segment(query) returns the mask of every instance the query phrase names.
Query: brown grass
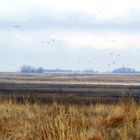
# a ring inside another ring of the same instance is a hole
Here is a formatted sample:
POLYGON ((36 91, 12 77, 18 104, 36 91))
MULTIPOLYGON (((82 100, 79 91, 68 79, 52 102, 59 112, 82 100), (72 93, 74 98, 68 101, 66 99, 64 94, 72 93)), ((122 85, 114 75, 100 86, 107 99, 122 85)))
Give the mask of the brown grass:
POLYGON ((76 105, 68 105, 54 103, 49 105, 43 105, 35 103, 36 104, 30 104, 27 102, 24 104, 18 104, 9 100, 10 101, 1 101, 0 106, 0 139, 5 140, 9 139, 24 140, 140 140, 140 109, 139 105, 134 102, 135 101, 129 100, 121 101, 120 103, 107 105, 103 104, 90 105, 88 106, 84 105, 80 106, 76 105))

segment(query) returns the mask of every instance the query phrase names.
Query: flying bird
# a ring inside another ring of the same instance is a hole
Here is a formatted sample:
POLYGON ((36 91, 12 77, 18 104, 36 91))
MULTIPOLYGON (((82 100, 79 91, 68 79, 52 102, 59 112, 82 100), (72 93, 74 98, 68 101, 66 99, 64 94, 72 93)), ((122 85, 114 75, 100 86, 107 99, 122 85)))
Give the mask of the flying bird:
POLYGON ((9 64, 10 66, 14 66, 14 64, 9 64))
POLYGON ((50 44, 50 41, 47 41, 47 44, 50 44))
POLYGON ((16 28, 20 28, 19 27, 18 25, 16 25, 12 27, 16 28))
POLYGON ((53 39, 50 40, 53 42, 55 42, 55 40, 53 39))

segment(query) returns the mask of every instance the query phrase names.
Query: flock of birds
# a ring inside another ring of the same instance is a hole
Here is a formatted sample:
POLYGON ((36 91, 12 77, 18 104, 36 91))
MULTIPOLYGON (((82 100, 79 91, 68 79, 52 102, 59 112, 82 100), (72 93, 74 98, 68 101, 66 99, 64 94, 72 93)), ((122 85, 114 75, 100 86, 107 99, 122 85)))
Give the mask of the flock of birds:
MULTIPOLYGON (((43 44, 43 46, 46 46, 47 45, 48 46, 48 45, 52 47, 52 46, 54 46, 54 44, 56 41, 54 38, 51 38, 51 39, 45 41, 45 40, 42 40, 42 44, 43 44)), ((107 64, 108 67, 110 67, 110 66, 115 66, 116 64, 115 61, 112 62, 107 64)), ((13 28, 17 29, 20 28, 20 26, 16 25, 13 26, 13 28)), ((129 64, 123 64, 122 67, 129 67, 130 65, 129 64)), ((110 52, 110 56, 113 56, 114 54, 113 52, 110 52)), ((118 57, 122 56, 119 53, 117 54, 118 57)), ((89 60, 87 62, 88 64, 92 62, 89 60)), ((115 43, 117 41, 114 39, 112 40, 115 43)), ((77 63, 79 63, 80 65, 81 61, 77 61, 77 63)), ((13 64, 10 64, 11 66, 13 66, 13 64)), ((105 11, 105 9, 102 10, 105 11)), ((101 11, 99 12, 101 14, 101 11)), ((115 54, 116 55, 116 54, 115 54)))
MULTIPOLYGON (((44 45, 45 43, 50 45, 53 46, 52 44, 56 42, 56 40, 55 39, 51 39, 46 41, 44 39, 42 42, 44 45)), ((114 60, 113 62, 112 62, 106 65, 111 66, 115 66, 116 64, 114 60)), ((122 67, 129 67, 131 65, 127 64, 123 64, 122 67)), ((116 55, 112 52, 110 52, 110 56, 116 55)), ((89 59, 87 62, 88 64, 92 62, 90 61, 89 59)), ((120 57, 121 56, 118 52, 117 56, 120 57)), ((80 61, 76 62, 80 64, 82 62, 80 61)), ((114 42, 116 42, 116 40, 111 40, 114 42)))
POLYGON ((44 40, 43 39, 42 44, 45 45, 45 44, 53 46, 55 42, 55 39, 51 39, 46 41, 44 40))
MULTIPOLYGON (((57 41, 53 38, 50 39, 45 41, 46 40, 42 40, 42 42, 43 46, 47 46, 54 47, 55 45, 53 44, 57 41)), ((121 55, 119 53, 117 54, 113 52, 110 52, 110 56, 113 56, 111 57, 115 56, 120 57, 121 55)), ((116 64, 116 62, 114 61, 111 62, 107 64, 108 67, 113 66, 117 65, 116 64)), ((99 11, 98 12, 99 15, 105 14, 103 13, 107 10, 104 8, 99 11)), ((14 25, 13 28, 17 30, 21 27, 18 25, 14 25)), ((122 67, 128 67, 131 65, 127 64, 123 64, 122 67)), ((88 60, 87 62, 88 64, 92 63, 92 61, 88 60)), ((111 41, 114 43, 116 43, 116 40, 114 39, 111 41)), ((81 64, 80 63, 82 62, 78 60, 77 63, 81 64)), ((12 67, 12 64, 11 65, 12 67)))

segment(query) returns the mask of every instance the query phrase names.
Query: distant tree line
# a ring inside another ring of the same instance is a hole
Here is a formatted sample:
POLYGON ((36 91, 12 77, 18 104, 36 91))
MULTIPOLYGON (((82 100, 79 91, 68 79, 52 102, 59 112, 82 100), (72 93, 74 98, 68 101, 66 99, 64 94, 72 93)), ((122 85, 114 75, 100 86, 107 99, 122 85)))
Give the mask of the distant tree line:
MULTIPOLYGON (((57 69, 45 69, 41 67, 38 67, 38 68, 27 65, 23 65, 25 66, 20 67, 20 72, 23 73, 98 73, 98 71, 93 71, 92 69, 86 70, 81 70, 83 71, 77 70, 71 70, 57 69)), ((133 68, 121 67, 123 68, 118 68, 113 70, 112 73, 138 73, 138 71, 137 71, 133 68)))
POLYGON ((21 67, 20 70, 21 73, 44 73, 45 71, 46 70, 41 67, 37 68, 31 66, 25 65, 21 67))
POLYGON ((24 65, 20 67, 20 72, 23 73, 97 73, 91 69, 87 70, 79 71, 81 70, 72 70, 58 69, 59 68, 55 69, 45 69, 41 67, 37 68, 27 65, 24 65))
POLYGON ((130 68, 122 67, 123 68, 119 68, 112 71, 112 73, 137 73, 139 72, 134 69, 135 68, 130 68))

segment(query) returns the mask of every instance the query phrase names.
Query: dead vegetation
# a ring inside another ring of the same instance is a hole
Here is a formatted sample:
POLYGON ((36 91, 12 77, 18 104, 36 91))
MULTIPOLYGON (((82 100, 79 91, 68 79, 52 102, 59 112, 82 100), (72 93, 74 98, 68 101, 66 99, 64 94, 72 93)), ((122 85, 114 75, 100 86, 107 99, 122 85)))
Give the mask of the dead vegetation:
POLYGON ((132 100, 128 99, 120 102, 116 104, 100 104, 100 103, 93 105, 77 105, 59 104, 55 103, 47 105, 47 104, 42 105, 37 103, 31 104, 27 102, 20 104, 15 102, 11 100, 7 101, 1 100, 0 107, 0 139, 5 140, 9 139, 32 140, 140 140, 140 109, 139 105, 132 100))

